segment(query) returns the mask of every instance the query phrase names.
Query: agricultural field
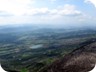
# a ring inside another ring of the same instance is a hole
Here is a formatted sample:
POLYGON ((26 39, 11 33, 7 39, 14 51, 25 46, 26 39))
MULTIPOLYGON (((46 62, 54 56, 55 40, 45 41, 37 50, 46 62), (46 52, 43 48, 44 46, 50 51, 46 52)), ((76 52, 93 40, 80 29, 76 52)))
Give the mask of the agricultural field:
POLYGON ((96 29, 92 28, 75 28, 77 29, 69 28, 57 28, 47 27, 29 26, 16 26, 11 27, 1 27, 0 30, 0 61, 4 69, 8 71, 26 72, 37 72, 41 70, 43 68, 49 65, 56 60, 57 60, 63 57, 67 54, 71 52, 75 49, 79 48, 83 43, 84 42, 88 40, 96 38, 96 29))

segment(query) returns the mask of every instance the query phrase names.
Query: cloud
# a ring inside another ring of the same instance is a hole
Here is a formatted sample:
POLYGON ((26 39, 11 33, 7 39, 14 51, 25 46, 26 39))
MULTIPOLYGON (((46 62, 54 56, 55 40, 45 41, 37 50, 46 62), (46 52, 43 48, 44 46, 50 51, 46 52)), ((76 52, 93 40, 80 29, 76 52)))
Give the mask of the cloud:
POLYGON ((20 0, 0 0, 0 11, 4 11, 10 13, 14 15, 23 15, 26 11, 28 9, 28 5, 31 3, 33 3, 33 0, 22 0, 24 1, 20 0))
POLYGON ((51 0, 53 2, 57 0, 51 0))
POLYGON ((35 15, 55 15, 68 16, 72 16, 73 15, 74 16, 82 14, 82 12, 76 9, 76 6, 68 4, 66 4, 63 6, 58 8, 58 7, 54 9, 50 9, 46 7, 44 8, 33 8, 27 11, 25 15, 32 15, 30 16, 35 15))
POLYGON ((63 15, 80 15, 81 13, 81 11, 77 10, 75 5, 65 4, 64 7, 63 7, 60 9, 58 9, 58 14, 63 15))
POLYGON ((55 0, 49 0, 53 3, 57 1, 55 0))
POLYGON ((85 0, 85 2, 89 2, 92 3, 96 8, 96 0, 85 0))
POLYGON ((50 11, 49 10, 47 7, 43 7, 41 8, 32 8, 26 11, 25 15, 31 16, 36 15, 42 14, 40 15, 46 14, 50 11))
MULTIPOLYGON (((40 8, 32 6, 33 3, 34 5, 35 1, 36 0, 22 0, 24 1, 20 0, 0 0, 0 11, 5 12, 7 13, 0 13, 0 17, 1 15, 4 16, 2 15, 7 16, 8 14, 8 13, 15 16, 19 16, 28 15, 29 16, 36 15, 40 16, 38 15, 70 15, 68 16, 73 15, 78 15, 82 13, 78 10, 76 10, 76 7, 74 5, 66 4, 60 8, 57 8, 51 9, 47 7, 42 7, 40 8), (31 3, 31 7, 30 5, 31 3)), ((57 0, 50 0, 51 2, 55 2, 57 0)))
MULTIPOLYGON (((40 4, 35 1, 37 0, 22 0, 24 1, 20 0, 0 0, 0 12, 1 10, 0 15, 0 24, 12 23, 14 24, 18 23, 16 24, 25 23, 38 23, 45 24, 47 23, 52 24, 52 23, 54 24, 59 23, 57 24, 61 23, 65 22, 65 23, 76 22, 78 18, 75 18, 82 15, 82 12, 75 7, 77 6, 70 4, 65 4, 60 6, 58 5, 51 8, 51 7, 48 6, 50 5, 44 5, 46 6, 37 7, 39 6, 35 4, 40 4), (70 19, 70 22, 69 21, 70 19)), ((51 0, 50 1, 54 2, 57 0, 51 0)))
POLYGON ((6 17, 13 16, 13 15, 9 13, 4 11, 0 11, 0 17, 6 17))

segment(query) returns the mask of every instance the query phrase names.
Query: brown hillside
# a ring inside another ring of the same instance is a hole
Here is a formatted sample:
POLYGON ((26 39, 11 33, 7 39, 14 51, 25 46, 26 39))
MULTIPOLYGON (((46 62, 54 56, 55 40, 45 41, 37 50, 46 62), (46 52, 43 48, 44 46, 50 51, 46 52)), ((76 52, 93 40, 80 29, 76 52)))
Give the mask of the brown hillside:
POLYGON ((85 44, 79 48, 75 50, 69 54, 65 56, 63 57, 65 58, 56 61, 51 65, 47 67, 46 67, 39 72, 87 72, 93 69, 95 65, 96 61, 96 43, 94 40, 92 44, 92 41, 88 41, 90 42, 85 42, 85 44))

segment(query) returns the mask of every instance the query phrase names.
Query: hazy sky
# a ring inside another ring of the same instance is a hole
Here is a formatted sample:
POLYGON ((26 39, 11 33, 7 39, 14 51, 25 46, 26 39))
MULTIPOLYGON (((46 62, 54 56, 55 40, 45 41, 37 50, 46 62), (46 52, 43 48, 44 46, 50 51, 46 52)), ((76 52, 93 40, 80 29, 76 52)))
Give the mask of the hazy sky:
POLYGON ((66 25, 75 24, 96 24, 96 0, 0 0, 0 25, 11 24, 24 24, 28 23, 35 24, 62 24, 66 25))

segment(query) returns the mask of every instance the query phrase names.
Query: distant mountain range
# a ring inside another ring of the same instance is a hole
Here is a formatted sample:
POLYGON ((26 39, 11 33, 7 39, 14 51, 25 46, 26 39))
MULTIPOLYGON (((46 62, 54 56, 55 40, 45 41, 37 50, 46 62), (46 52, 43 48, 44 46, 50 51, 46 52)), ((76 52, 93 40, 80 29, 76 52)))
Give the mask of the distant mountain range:
POLYGON ((63 58, 56 61, 50 65, 46 67, 39 71, 40 72, 88 72, 93 69, 96 63, 96 39, 92 39, 90 40, 85 42, 81 44, 80 43, 81 47, 77 49, 76 49, 70 53, 64 56, 63 58))

